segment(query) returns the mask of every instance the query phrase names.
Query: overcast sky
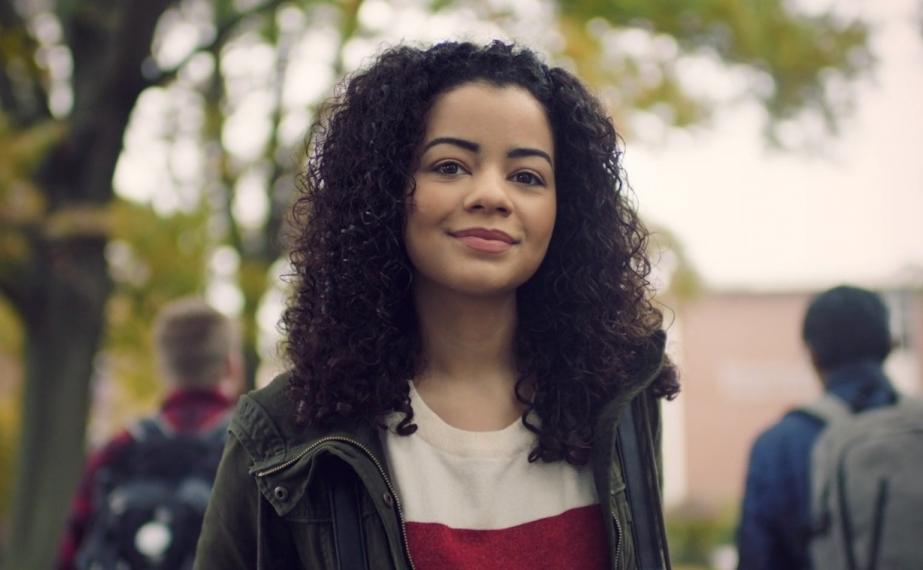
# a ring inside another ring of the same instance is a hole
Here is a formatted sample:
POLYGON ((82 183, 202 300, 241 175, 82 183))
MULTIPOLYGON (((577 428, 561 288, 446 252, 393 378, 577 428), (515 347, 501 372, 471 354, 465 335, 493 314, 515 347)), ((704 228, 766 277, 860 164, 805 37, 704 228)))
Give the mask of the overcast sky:
POLYGON ((857 113, 844 121, 841 135, 825 144, 825 158, 795 152, 783 153, 767 149, 759 137, 760 110, 745 106, 721 113, 713 130, 669 137, 665 143, 629 142, 626 166, 642 212, 649 222, 665 226, 679 237, 694 265, 708 283, 723 288, 775 289, 824 287, 842 280, 872 286, 896 282, 896 276, 914 264, 923 270, 923 43, 918 4, 912 0, 886 0, 869 7, 876 28, 872 47, 880 62, 873 75, 860 81, 857 113))

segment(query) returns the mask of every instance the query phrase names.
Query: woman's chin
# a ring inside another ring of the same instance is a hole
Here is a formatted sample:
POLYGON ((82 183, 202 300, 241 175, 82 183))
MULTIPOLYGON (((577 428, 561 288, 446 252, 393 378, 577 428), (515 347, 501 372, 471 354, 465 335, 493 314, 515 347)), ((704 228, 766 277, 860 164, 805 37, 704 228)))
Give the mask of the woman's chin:
POLYGON ((441 294, 448 295, 455 295, 486 299, 498 299, 515 295, 516 290, 520 284, 520 281, 501 276, 489 276, 482 274, 467 276, 458 276, 448 279, 436 281, 426 280, 426 288, 430 289, 433 294, 441 290, 441 294))

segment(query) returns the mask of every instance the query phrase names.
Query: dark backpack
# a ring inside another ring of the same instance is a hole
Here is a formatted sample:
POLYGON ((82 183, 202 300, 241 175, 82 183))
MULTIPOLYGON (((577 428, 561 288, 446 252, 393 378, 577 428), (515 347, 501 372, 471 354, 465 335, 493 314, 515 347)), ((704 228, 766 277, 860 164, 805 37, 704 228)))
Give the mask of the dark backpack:
POLYGON ((77 556, 77 567, 82 570, 183 570, 192 568, 197 541, 226 438, 228 419, 227 414, 217 425, 197 433, 175 433, 158 417, 147 418, 138 423, 132 431, 134 439, 114 462, 101 468, 94 483, 94 510, 85 540, 77 556))
POLYGON ((819 570, 893 569, 898 570, 923 568, 923 482, 923 401, 902 396, 895 405, 872 409, 855 414, 838 398, 829 394, 802 409, 827 424, 812 451, 811 469, 813 534, 810 546, 814 569, 819 570))

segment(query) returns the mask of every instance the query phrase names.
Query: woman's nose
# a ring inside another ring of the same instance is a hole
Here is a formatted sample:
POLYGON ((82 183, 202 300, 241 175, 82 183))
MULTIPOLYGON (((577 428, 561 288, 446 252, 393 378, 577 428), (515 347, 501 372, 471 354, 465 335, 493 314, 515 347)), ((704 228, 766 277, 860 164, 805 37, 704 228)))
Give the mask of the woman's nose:
POLYGON ((465 200, 465 209, 472 211, 495 212, 505 216, 510 214, 514 208, 509 196, 506 178, 499 174, 486 172, 472 178, 472 188, 465 200))

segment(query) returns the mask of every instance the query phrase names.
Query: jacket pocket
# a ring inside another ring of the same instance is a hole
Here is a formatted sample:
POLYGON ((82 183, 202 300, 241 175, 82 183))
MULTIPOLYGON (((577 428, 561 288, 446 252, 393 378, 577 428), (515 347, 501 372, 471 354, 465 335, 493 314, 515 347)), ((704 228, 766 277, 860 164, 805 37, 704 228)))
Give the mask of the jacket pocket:
MULTIPOLYGON (((337 473, 342 474, 343 459, 333 454, 321 451, 307 460, 296 462, 287 468, 262 477, 261 492, 272 505, 276 514, 290 531, 302 568, 319 569, 337 569, 341 566, 338 561, 337 543, 336 514, 332 499, 337 473)), ((365 549, 370 568, 377 568, 391 560, 381 519, 365 488, 360 486, 357 491, 356 505, 359 523, 359 535, 347 541, 350 548, 360 545, 365 549)))

